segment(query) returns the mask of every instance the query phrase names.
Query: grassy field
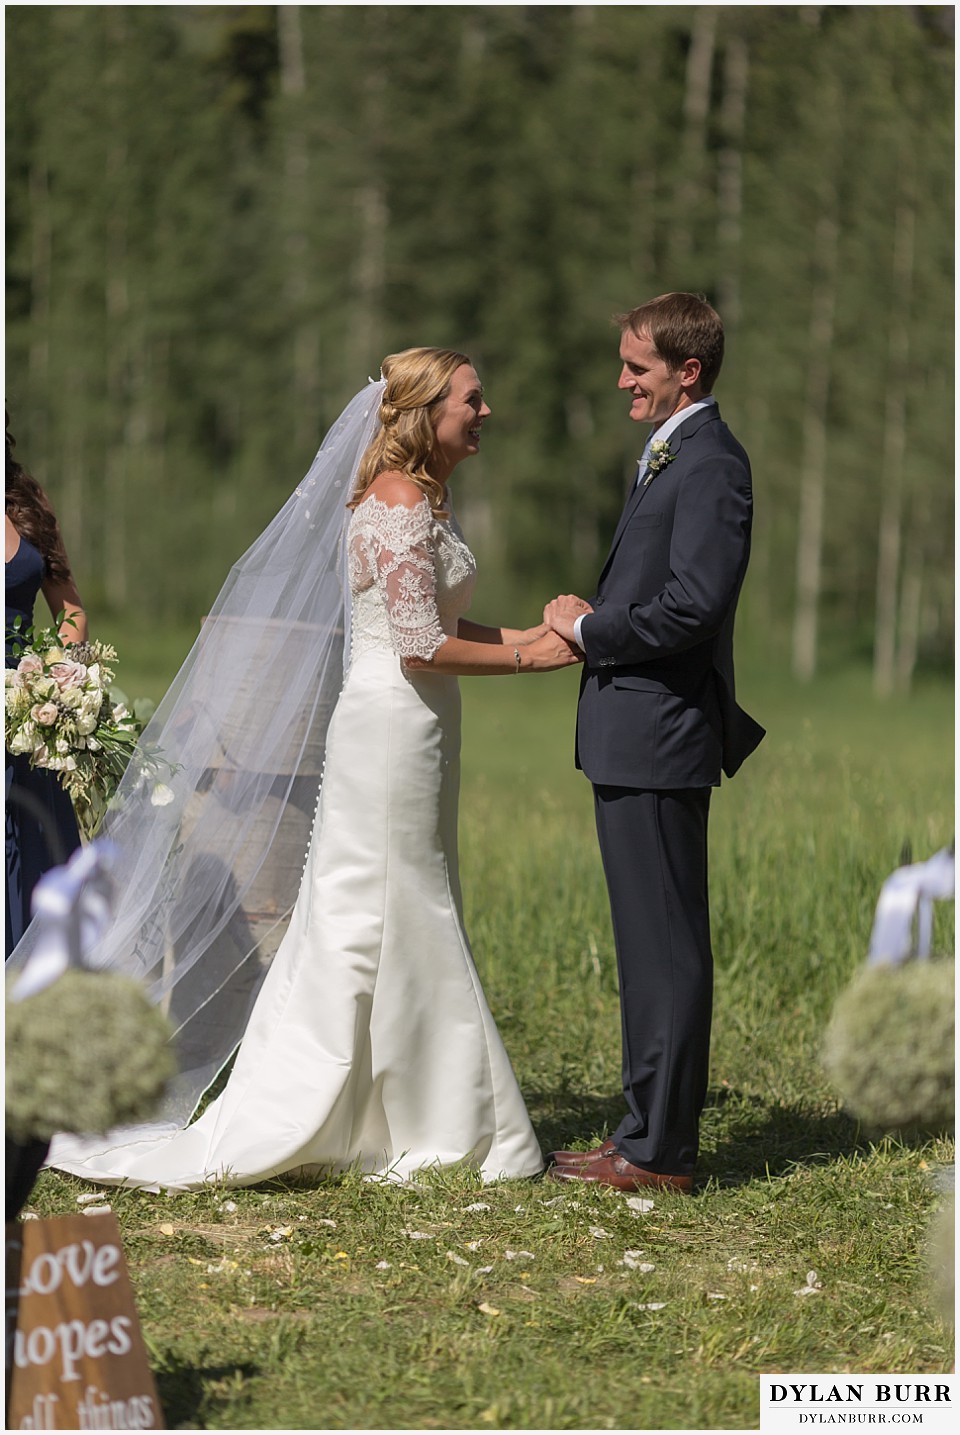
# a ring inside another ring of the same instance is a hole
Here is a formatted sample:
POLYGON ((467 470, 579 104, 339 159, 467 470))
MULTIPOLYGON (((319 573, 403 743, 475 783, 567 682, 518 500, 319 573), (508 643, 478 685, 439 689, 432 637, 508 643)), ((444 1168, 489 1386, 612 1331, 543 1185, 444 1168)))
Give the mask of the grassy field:
MULTIPOLYGON (((652 1202, 528 1181, 482 1188, 464 1171, 431 1174, 405 1188, 378 1186, 349 1177, 311 1189, 283 1186, 175 1197, 112 1192, 168 1424, 182 1428, 747 1429, 759 1424, 759 1372, 943 1372, 953 1365, 952 1332, 939 1320, 927 1265, 927 1232, 954 1149, 946 1137, 872 1138, 841 1110, 820 1065, 821 1036, 834 1000, 864 956, 879 885, 907 851, 917 860, 949 842, 953 832, 952 691, 932 686, 905 702, 875 705, 865 675, 847 672, 806 689, 757 673, 744 676, 741 698, 771 732, 737 780, 716 793, 711 820, 711 875, 717 981, 713 1060, 698 1187, 692 1199, 659 1194, 652 1202)), ((479 968, 543 1144, 593 1144, 619 1122, 619 1018, 611 938, 588 786, 571 765, 576 674, 465 683, 462 868, 468 921, 479 968)), ((73 1211, 83 1183, 45 1172, 31 1202, 40 1215, 73 1211)), ((937 950, 953 952, 953 911, 944 904, 937 917, 937 950)), ((149 667, 120 674, 130 695, 149 691, 149 667)))

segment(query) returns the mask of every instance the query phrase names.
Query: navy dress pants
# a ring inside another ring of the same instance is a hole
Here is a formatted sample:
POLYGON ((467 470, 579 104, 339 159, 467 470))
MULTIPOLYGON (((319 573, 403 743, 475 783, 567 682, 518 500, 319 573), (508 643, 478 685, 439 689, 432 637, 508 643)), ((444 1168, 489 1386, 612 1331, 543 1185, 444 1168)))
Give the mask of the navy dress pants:
POLYGON ((618 1151, 631 1163, 665 1174, 691 1174, 697 1158, 699 1121, 707 1090, 713 986, 707 883, 707 829, 711 788, 655 790, 594 786, 596 822, 610 901, 618 967, 622 1017, 623 1087, 629 1112, 613 1135, 618 1151))

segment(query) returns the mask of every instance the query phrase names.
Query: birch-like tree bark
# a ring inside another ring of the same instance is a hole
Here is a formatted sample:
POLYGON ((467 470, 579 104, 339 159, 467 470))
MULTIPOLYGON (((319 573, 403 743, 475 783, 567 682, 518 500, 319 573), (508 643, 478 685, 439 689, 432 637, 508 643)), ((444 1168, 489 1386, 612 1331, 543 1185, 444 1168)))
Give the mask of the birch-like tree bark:
POLYGON ((818 220, 813 241, 817 270, 812 298, 808 339, 807 377, 803 405, 802 444, 796 574, 796 593, 792 650, 793 674, 805 682, 813 677, 817 667, 819 610, 822 576, 822 559, 827 440, 827 408, 829 395, 837 288, 839 235, 835 189, 828 193, 828 209, 818 220))
POLYGON ((893 280, 888 298, 889 323, 884 410, 883 454, 881 472, 874 644, 873 685, 878 696, 891 696, 897 685, 897 626, 905 485, 904 462, 906 447, 906 376, 910 353, 910 316, 913 287, 915 212, 911 199, 905 195, 896 209, 894 232, 893 280))
POLYGON ((698 7, 694 13, 690 48, 687 59, 683 113, 684 121, 683 139, 675 195, 675 222, 672 233, 669 256, 677 287, 684 287, 683 272, 694 252, 694 236, 703 201, 707 120, 709 114, 712 70, 716 43, 718 12, 717 7, 698 7))
POLYGON ((717 255, 719 272, 717 290, 717 302, 727 334, 734 333, 739 323, 741 307, 740 276, 743 211, 743 150, 749 70, 749 53, 746 41, 735 33, 727 41, 724 52, 722 97, 720 113, 720 123, 724 141, 718 157, 717 186, 717 255))

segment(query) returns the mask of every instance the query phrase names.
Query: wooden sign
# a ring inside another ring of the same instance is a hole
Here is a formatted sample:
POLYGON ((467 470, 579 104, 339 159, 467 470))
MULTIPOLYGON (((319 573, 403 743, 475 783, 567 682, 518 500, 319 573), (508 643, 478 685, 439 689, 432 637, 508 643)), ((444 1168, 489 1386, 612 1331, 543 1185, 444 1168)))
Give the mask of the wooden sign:
POLYGON ((9 1223, 6 1228, 6 1320, 7 1430, 130 1430, 163 1428, 163 1418, 143 1342, 116 1218, 110 1213, 9 1223))

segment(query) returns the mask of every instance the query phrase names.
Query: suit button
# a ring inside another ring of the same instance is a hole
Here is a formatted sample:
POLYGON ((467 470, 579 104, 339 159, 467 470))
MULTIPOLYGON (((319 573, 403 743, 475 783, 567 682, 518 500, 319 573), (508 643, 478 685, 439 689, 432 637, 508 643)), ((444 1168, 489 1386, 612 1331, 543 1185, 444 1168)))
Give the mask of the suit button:
POLYGON ((594 602, 594 607, 598 607, 603 605, 605 599, 601 596, 597 596, 594 602))

